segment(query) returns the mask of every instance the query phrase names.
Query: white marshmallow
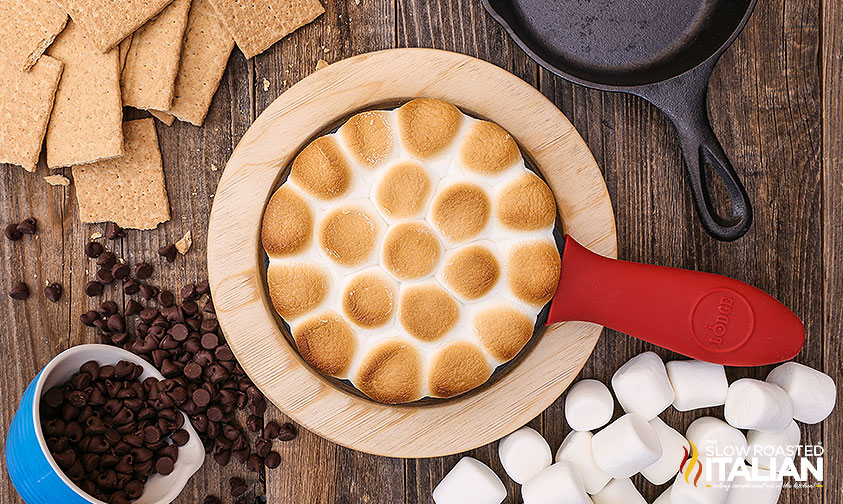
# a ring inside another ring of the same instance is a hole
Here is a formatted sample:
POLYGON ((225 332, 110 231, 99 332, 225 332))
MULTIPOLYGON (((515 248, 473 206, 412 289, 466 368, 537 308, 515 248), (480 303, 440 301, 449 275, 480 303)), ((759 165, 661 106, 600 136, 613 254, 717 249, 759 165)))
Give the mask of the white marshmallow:
POLYGON ((712 417, 701 417, 690 424, 685 435, 686 439, 695 445, 701 457, 713 456, 722 457, 731 457, 744 459, 747 447, 747 440, 742 432, 718 418, 712 417))
POLYGON ((616 371, 611 380, 612 387, 619 402, 626 412, 639 414, 649 421, 657 416, 674 402, 675 395, 661 358, 653 352, 646 352, 633 357, 616 371))
POLYGON ((512 480, 517 483, 522 484, 552 464, 552 453, 549 445, 542 435, 530 427, 525 426, 503 438, 499 444, 499 456, 503 467, 512 480))
POLYGON ((565 418, 570 427, 576 431, 588 431, 595 430, 607 424, 612 418, 614 411, 614 400, 607 386, 601 382, 591 379, 586 379, 576 383, 568 390, 565 401, 565 418))
MULTIPOLYGON (((711 477, 704 471, 695 486, 694 481, 697 469, 694 467, 693 474, 686 483, 683 473, 677 474, 674 483, 671 487, 670 492, 670 504, 725 504, 730 491, 730 487, 728 482, 722 482, 711 477)), ((702 459, 697 463, 703 463, 702 459)))
MULTIPOLYGON (((742 475, 736 475, 732 482, 730 492, 726 504, 775 504, 778 502, 782 488, 782 481, 748 481, 746 477, 742 475)), ((751 471, 765 479, 769 477, 769 472, 758 469, 754 469, 751 471)))
POLYGON ((435 488, 432 495, 435 504, 462 504, 469 502, 480 504, 500 504, 507 496, 506 488, 498 476, 487 466, 481 462, 471 457, 463 457, 435 488))
MULTIPOLYGON (((582 481, 575 467, 566 460, 552 465, 529 480, 522 486, 521 491, 524 504, 592 504, 592 501, 586 493, 582 481)), ((469 499, 463 502, 475 502, 469 499)))
POLYGON ((592 450, 592 442, 593 434, 589 432, 572 431, 565 438, 556 453, 555 462, 566 461, 571 462, 577 469, 583 481, 584 487, 587 493, 594 494, 601 490, 613 478, 600 468, 594 460, 592 450))
POLYGON ((614 479, 607 484, 598 494, 591 496, 595 504, 647 504, 647 502, 628 477, 620 479, 614 479))
POLYGON ((784 431, 776 433, 768 433, 752 430, 747 433, 748 450, 747 455, 747 461, 754 467, 758 467, 765 470, 770 470, 774 466, 779 470, 786 459, 794 460, 801 439, 799 426, 792 420, 790 424, 784 431))
POLYGON ((767 382, 774 383, 786 391, 793 403, 793 416, 796 420, 808 424, 817 424, 829 416, 834 407, 836 399, 836 387, 833 379, 824 373, 804 365, 793 362, 788 362, 777 367, 771 371, 767 378, 767 382))
POLYGON ((788 426, 793 417, 793 403, 789 396, 782 388, 775 384, 747 378, 735 381, 730 385, 724 410, 725 419, 731 425, 740 429, 750 429, 768 432, 780 432, 788 426))
POLYGON ((657 435, 662 449, 662 457, 655 463, 642 470, 641 473, 647 480, 656 485, 661 485, 671 480, 676 474, 685 455, 690 452, 690 447, 688 441, 677 431, 663 422, 660 418, 657 417, 649 422, 657 435))
POLYGON ((665 363, 666 370, 675 395, 673 404, 674 408, 680 411, 685 411, 722 405, 725 403, 729 386, 723 365, 709 363, 697 360, 682 360, 665 363))
POLYGON ((671 504, 670 495, 672 489, 672 485, 662 492, 662 493, 652 504, 671 504))
POLYGON ((644 417, 634 413, 630 413, 621 417, 593 436, 592 443, 592 450, 595 461, 600 468, 615 478, 627 478, 658 461, 662 454, 662 450, 657 434, 644 417))

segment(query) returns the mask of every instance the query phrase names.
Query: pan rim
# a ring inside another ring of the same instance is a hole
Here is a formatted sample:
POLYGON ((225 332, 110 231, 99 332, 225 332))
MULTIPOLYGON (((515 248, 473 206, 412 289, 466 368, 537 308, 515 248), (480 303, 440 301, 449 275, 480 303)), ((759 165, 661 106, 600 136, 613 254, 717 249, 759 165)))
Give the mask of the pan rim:
POLYGON ((745 12, 742 18, 728 38, 714 51, 696 65, 688 69, 665 78, 642 83, 625 85, 604 83, 583 78, 558 67, 539 55, 534 48, 524 40, 515 30, 511 22, 492 5, 492 0, 481 0, 484 7, 491 17, 504 28, 510 38, 534 61, 538 63, 541 67, 566 80, 586 87, 603 91, 639 94, 638 90, 682 78, 707 65, 713 66, 744 30, 757 5, 758 0, 750 0, 745 12))

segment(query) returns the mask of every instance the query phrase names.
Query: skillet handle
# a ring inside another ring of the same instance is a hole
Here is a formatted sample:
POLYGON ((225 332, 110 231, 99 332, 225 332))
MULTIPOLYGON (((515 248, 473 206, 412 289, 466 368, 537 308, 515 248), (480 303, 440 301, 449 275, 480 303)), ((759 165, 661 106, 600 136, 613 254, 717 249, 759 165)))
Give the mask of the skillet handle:
POLYGON ((548 315, 548 324, 572 320, 597 323, 696 359, 733 366, 754 366, 776 363, 793 358, 803 347, 805 336, 804 326, 798 317, 783 304, 768 294, 743 282, 719 275, 610 259, 591 252, 567 236, 562 257, 560 281, 548 315))
POLYGON ((707 114, 706 97, 711 72, 714 65, 713 60, 685 74, 658 84, 639 88, 639 94, 659 107, 671 120, 675 127, 681 146, 695 204, 703 226, 710 235, 721 241, 733 241, 743 236, 751 225, 753 217, 752 207, 744 186, 729 160, 714 132, 707 114), (713 205, 713 199, 705 180, 705 165, 711 166, 715 175, 719 178, 728 193, 732 214, 726 217, 719 215, 713 205))

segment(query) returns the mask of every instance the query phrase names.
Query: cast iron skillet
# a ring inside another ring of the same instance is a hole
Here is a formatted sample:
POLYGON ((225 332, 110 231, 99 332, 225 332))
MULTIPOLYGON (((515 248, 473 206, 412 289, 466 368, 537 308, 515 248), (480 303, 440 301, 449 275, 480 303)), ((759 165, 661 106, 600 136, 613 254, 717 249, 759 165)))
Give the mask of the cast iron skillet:
POLYGON ((570 81, 596 89, 634 94, 648 100, 664 112, 675 126, 682 148, 694 200, 704 228, 716 239, 732 242, 744 235, 751 225, 752 209, 745 189, 712 130, 706 111, 706 93, 711 73, 718 59, 736 38, 749 19, 758 0, 482 0, 485 7, 527 54, 549 70, 570 81), (728 193, 731 205, 731 216, 717 215, 705 178, 704 165, 710 165, 728 193))

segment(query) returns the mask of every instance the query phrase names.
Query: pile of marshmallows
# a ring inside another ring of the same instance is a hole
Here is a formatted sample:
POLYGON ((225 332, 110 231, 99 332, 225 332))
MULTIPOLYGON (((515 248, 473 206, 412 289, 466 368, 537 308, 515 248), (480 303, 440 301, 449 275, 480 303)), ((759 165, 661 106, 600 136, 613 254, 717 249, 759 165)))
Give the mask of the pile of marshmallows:
MULTIPOLYGON (((616 371, 610 383, 625 414, 595 434, 591 434, 611 421, 615 404, 610 390, 598 380, 581 380, 571 387, 565 401, 565 417, 573 431, 564 439, 553 460, 548 442, 536 431, 526 426, 501 440, 499 450, 500 462, 511 479, 522 485, 523 504, 647 504, 629 478, 639 472, 656 486, 676 480, 653 504, 773 504, 778 501, 782 483, 753 484, 736 477, 732 482, 719 480, 719 470, 703 474, 695 486, 693 475, 687 483, 680 466, 691 452, 689 441, 697 447, 700 459, 725 454, 753 463, 753 475, 781 468, 784 459, 793 458, 790 452, 800 441, 800 429, 793 420, 815 425, 830 415, 836 401, 836 387, 830 376, 794 361, 777 366, 764 381, 740 378, 729 386, 723 366, 694 360, 663 363, 656 353, 647 352, 634 357, 616 371), (680 411, 724 405, 726 421, 713 417, 702 417, 691 423, 684 437, 657 417, 670 405, 680 411)), ((506 497, 506 487, 487 465, 466 456, 449 472, 432 493, 435 504, 500 504, 506 497)))

